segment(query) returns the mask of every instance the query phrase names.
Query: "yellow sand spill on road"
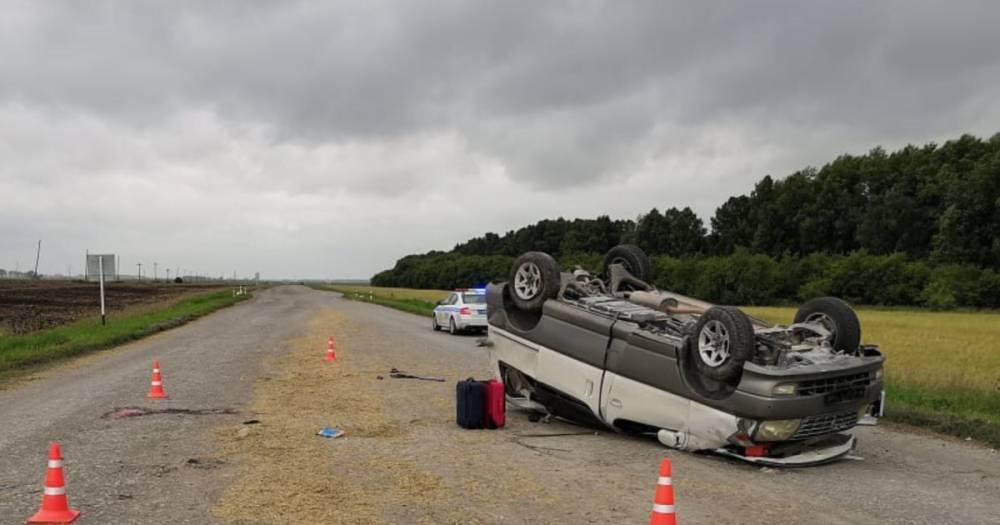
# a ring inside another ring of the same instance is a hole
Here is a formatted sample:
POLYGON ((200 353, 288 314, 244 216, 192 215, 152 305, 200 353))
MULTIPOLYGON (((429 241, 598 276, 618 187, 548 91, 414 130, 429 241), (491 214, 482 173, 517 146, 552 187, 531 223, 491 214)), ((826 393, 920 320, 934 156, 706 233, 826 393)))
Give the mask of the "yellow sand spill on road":
MULTIPOLYGON (((391 379, 386 372, 393 366, 415 370, 430 357, 393 349, 379 331, 352 323, 334 310, 325 310, 310 323, 306 336, 289 342, 292 350, 265 363, 266 376, 257 382, 251 410, 260 424, 227 426, 216 430, 219 454, 237 467, 213 512, 222 519, 238 523, 485 523, 483 515, 503 515, 529 502, 543 507, 553 501, 547 489, 523 469, 501 467, 510 459, 510 437, 501 432, 464 432, 454 424, 453 384, 391 379), (336 337, 338 360, 332 364, 323 361, 327 335, 336 337), (344 438, 327 439, 314 435, 323 426, 339 426, 347 431, 344 438)), ((436 359, 435 372, 456 376, 464 372, 436 359)))
MULTIPOLYGON (((219 428, 216 435, 223 455, 240 464, 236 480, 224 493, 215 511, 222 518, 243 523, 371 523, 377 521, 376 504, 378 491, 368 494, 369 487, 352 483, 352 474, 377 467, 361 456, 331 466, 331 448, 339 446, 339 442, 314 435, 321 427, 337 424, 350 429, 352 437, 397 435, 401 430, 386 423, 379 398, 361 395, 358 376, 352 372, 350 347, 341 342, 338 361, 330 364, 322 360, 327 333, 342 332, 343 319, 333 311, 325 311, 310 324, 308 336, 292 341, 293 351, 271 360, 267 367, 277 369, 277 376, 258 381, 252 409, 261 424, 247 426, 249 434, 239 438, 240 427, 219 428)), ((398 464, 395 469, 386 469, 382 481, 387 489, 419 493, 435 489, 436 479, 411 475, 398 464)))

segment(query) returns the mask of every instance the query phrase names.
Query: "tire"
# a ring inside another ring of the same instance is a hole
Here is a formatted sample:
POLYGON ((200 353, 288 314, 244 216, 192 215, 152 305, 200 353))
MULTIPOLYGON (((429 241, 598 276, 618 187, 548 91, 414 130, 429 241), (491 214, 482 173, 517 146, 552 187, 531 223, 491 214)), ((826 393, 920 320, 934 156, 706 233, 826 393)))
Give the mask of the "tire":
POLYGON ((452 335, 456 335, 458 334, 458 330, 455 323, 454 318, 450 318, 449 325, 449 333, 452 335))
POLYGON ((549 255, 543 252, 528 252, 518 257, 513 263, 509 279, 510 297, 519 310, 532 312, 539 311, 546 300, 557 297, 560 286, 560 270, 557 262, 549 255))
POLYGON ((794 319, 794 323, 811 322, 817 322, 832 332, 831 345, 835 350, 850 352, 857 350, 861 341, 861 329, 859 320, 853 308, 847 302, 835 297, 820 297, 809 300, 799 308, 794 319))
POLYGON ((644 251, 636 245, 626 244, 622 244, 614 247, 608 251, 605 257, 603 267, 605 275, 609 275, 609 269, 612 264, 622 264, 629 273, 634 277, 642 281, 649 283, 652 277, 651 263, 648 257, 644 251))
POLYGON ((755 338, 752 324, 747 316, 737 308, 724 306, 714 306, 701 315, 693 333, 692 357, 698 373, 712 380, 728 383, 736 383, 741 376, 744 364, 752 355, 755 343, 755 338))
POLYGON ((441 329, 436 320, 436 315, 432 314, 432 325, 433 331, 440 331, 441 329))

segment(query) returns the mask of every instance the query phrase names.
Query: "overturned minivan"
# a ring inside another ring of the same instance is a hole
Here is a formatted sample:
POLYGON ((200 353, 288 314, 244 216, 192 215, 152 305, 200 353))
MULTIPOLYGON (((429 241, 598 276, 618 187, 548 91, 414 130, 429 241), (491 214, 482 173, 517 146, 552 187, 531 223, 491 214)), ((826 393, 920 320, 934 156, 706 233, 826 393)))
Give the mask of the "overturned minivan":
POLYGON ((655 434, 664 445, 685 450, 707 450, 765 465, 802 466, 829 462, 847 455, 856 445, 855 437, 843 432, 881 412, 884 358, 876 346, 861 344, 859 320, 850 305, 831 296, 814 299, 801 306, 792 325, 782 327, 749 316, 737 308, 714 305, 650 286, 650 262, 638 246, 618 245, 607 254, 602 275, 585 271, 561 272, 554 258, 542 252, 527 252, 514 261, 509 280, 487 288, 490 361, 496 375, 504 381, 510 404, 593 425, 606 426, 621 432, 655 434))

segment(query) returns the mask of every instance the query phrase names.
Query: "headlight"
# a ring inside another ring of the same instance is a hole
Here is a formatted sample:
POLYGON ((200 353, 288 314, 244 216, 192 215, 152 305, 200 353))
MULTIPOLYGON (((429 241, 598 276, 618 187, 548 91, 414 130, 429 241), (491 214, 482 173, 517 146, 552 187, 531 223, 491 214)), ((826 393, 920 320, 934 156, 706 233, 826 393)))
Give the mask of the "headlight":
POLYGON ((763 421, 758 426, 754 438, 755 441, 783 441, 788 439, 799 429, 801 419, 790 419, 784 420, 763 421))
POLYGON ((884 376, 884 372, 883 368, 880 368, 876 371, 875 376, 875 380, 876 382, 882 380, 884 376))
POLYGON ((773 395, 790 396, 795 395, 798 385, 795 383, 785 383, 783 384, 779 384, 773 387, 772 392, 773 395))

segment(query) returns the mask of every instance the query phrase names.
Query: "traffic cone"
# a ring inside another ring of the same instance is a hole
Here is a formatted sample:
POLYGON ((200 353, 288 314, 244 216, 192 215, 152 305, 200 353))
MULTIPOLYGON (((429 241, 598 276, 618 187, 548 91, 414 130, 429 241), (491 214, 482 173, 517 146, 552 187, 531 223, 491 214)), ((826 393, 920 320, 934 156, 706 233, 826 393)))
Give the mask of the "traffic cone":
POLYGON ((76 520, 80 514, 78 510, 69 508, 64 479, 61 451, 59 443, 53 442, 50 446, 48 464, 44 487, 44 492, 41 507, 37 513, 27 519, 27 523, 32 524, 46 523, 51 524, 68 524, 76 520))
POLYGON ((334 347, 334 341, 331 335, 328 339, 328 346, 325 358, 325 361, 332 361, 336 360, 336 355, 334 347))
POLYGON ((168 397, 165 392, 162 385, 162 380, 160 370, 160 366, 158 361, 154 361, 151 384, 151 387, 147 397, 154 399, 165 399, 168 397))
POLYGON ((654 502, 650 518, 650 525, 676 525, 676 521, 674 501, 674 493, 672 483, 672 469, 670 460, 665 458, 661 464, 654 498, 654 502))

